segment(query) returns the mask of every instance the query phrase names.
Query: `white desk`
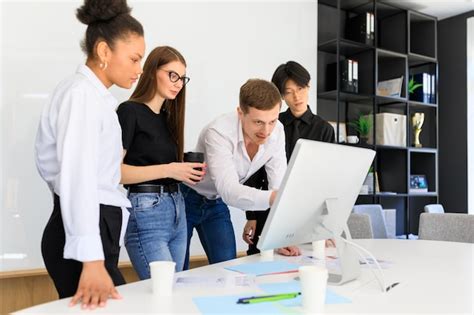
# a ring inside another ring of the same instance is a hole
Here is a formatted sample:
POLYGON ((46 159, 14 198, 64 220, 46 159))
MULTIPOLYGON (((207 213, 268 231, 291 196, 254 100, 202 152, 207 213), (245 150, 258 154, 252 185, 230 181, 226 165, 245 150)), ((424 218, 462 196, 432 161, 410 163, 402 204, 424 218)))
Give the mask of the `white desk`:
MULTIPOLYGON (((366 268, 362 268, 362 274, 359 279, 342 286, 329 286, 333 291, 352 299, 351 304, 326 305, 326 313, 453 313, 474 314, 474 291, 473 287, 474 271, 474 244, 444 242, 397 240, 388 239, 386 240, 357 240, 358 243, 371 251, 376 258, 393 262, 389 269, 384 269, 387 283, 399 281, 399 285, 387 293, 382 293, 372 273, 366 268)), ((250 290, 243 288, 236 288, 231 290, 194 288, 180 288, 175 290, 173 297, 161 302, 152 296, 151 284, 148 280, 121 286, 119 290, 124 300, 110 301, 105 309, 97 309, 94 313, 200 313, 192 301, 192 297, 216 295, 246 295, 250 290)), ((179 275, 209 276, 224 275, 234 272, 222 269, 223 266, 259 261, 259 256, 255 255, 183 272, 179 275)), ((81 312, 80 307, 68 308, 69 299, 64 299, 23 310, 17 313, 74 313, 81 312)), ((257 283, 288 281, 295 277, 295 273, 284 275, 257 277, 257 283)), ((275 259, 286 259, 282 256, 275 255, 275 259)))

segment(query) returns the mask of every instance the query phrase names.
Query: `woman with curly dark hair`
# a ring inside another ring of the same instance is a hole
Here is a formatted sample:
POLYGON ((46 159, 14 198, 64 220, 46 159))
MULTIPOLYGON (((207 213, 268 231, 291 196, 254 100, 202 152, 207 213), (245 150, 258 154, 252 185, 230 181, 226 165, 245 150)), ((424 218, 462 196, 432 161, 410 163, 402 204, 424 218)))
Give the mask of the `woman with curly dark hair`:
POLYGON ((77 11, 77 18, 83 23, 88 25, 82 47, 87 56, 86 63, 79 66, 75 74, 62 81, 56 88, 42 114, 36 140, 36 161, 39 172, 50 188, 54 197, 54 209, 42 237, 42 253, 46 268, 53 281, 61 298, 73 296, 71 306, 81 301, 83 308, 103 307, 109 297, 121 298, 114 286, 126 283, 117 267, 120 248, 120 241, 127 222, 130 203, 123 193, 119 192, 120 170, 122 155, 121 128, 115 111, 117 102, 108 89, 113 85, 129 89, 142 72, 141 62, 145 49, 143 29, 140 23, 130 15, 131 9, 124 0, 87 0, 77 11))

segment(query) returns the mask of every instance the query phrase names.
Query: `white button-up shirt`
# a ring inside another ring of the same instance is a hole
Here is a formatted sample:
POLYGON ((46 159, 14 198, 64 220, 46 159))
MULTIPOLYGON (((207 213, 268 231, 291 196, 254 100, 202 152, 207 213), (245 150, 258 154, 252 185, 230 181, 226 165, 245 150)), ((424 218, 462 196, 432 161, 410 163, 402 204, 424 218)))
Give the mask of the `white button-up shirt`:
POLYGON ((272 133, 265 143, 260 145, 254 159, 250 160, 246 150, 242 128, 237 112, 233 112, 219 117, 205 127, 200 134, 195 151, 204 153, 208 168, 208 172, 202 181, 190 188, 209 199, 216 199, 221 197, 227 205, 245 210, 266 210, 269 206, 271 192, 279 188, 287 167, 285 148, 285 136, 283 126, 278 120, 272 133), (246 180, 264 165, 268 176, 269 190, 265 191, 243 185, 246 180))
POLYGON ((121 130, 116 111, 117 101, 92 71, 85 65, 80 65, 75 74, 61 82, 56 88, 42 114, 35 144, 37 169, 53 192, 60 196, 61 211, 66 240, 63 255, 65 259, 72 259, 83 261, 103 260, 104 256, 99 228, 100 204, 122 207, 123 220, 121 237, 128 221, 128 211, 123 207, 131 207, 130 202, 118 188, 121 176, 120 167, 123 155, 121 137, 121 130))

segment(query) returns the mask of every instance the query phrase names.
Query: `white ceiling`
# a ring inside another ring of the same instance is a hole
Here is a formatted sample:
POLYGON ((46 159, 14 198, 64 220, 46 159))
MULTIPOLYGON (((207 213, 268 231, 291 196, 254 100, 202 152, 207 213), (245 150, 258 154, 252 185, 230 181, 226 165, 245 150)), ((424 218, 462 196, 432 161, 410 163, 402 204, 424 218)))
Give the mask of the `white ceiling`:
POLYGON ((439 20, 443 19, 463 13, 474 10, 474 0, 383 0, 383 2, 396 4, 398 6, 404 7, 410 9, 423 13, 434 16, 438 17, 439 20))

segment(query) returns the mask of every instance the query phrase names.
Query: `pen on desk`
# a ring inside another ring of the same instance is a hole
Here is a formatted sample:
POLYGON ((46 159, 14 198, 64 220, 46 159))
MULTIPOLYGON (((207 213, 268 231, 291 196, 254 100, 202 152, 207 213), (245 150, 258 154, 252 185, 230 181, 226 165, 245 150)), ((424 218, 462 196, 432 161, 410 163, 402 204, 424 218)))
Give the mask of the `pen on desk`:
POLYGON ((243 298, 238 299, 237 304, 248 304, 266 302, 270 302, 282 300, 295 298, 300 295, 301 295, 301 292, 294 292, 292 293, 287 293, 271 295, 255 296, 243 298))

